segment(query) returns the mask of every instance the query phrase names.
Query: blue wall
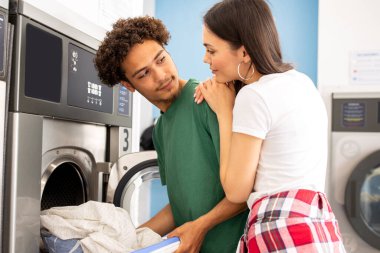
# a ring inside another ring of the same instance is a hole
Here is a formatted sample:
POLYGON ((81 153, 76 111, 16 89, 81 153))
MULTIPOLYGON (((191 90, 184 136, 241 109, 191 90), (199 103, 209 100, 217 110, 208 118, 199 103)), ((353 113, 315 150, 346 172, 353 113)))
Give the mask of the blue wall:
MULTIPOLYGON (((202 44, 202 17, 209 7, 219 1, 213 0, 182 0, 178 1, 168 0, 156 0, 156 17, 162 20, 167 27, 171 34, 171 40, 167 48, 169 52, 172 56, 178 68, 180 76, 184 79, 192 77, 199 80, 203 80, 211 76, 209 69, 207 64, 203 63, 203 58, 205 50, 202 44)), ((317 84, 317 57, 318 35, 318 0, 268 0, 274 15, 279 32, 282 51, 284 60, 291 63, 300 71, 306 74, 317 84)), ((153 113, 156 118, 160 114, 156 108, 153 113)))
POLYGON ((187 79, 191 77, 201 80, 205 79, 211 76, 211 73, 207 64, 203 63, 203 58, 205 51, 202 41, 202 18, 204 13, 217 1, 213 0, 181 0, 177 1, 169 0, 156 0, 156 8, 155 13, 157 18, 161 19, 167 27, 172 36, 167 49, 172 56, 178 68, 180 78, 187 79))
POLYGON ((275 19, 279 34, 284 61, 293 63, 296 69, 308 75, 313 81, 316 86, 317 82, 317 64, 318 42, 318 0, 270 0, 268 1, 275 19))

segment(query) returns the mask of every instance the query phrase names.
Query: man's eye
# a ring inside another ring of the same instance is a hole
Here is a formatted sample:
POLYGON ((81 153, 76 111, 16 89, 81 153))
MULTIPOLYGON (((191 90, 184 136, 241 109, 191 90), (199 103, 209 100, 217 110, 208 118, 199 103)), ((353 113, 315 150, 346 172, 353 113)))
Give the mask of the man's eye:
POLYGON ((150 71, 146 70, 145 71, 141 73, 138 77, 139 79, 143 78, 149 74, 149 72, 150 71))

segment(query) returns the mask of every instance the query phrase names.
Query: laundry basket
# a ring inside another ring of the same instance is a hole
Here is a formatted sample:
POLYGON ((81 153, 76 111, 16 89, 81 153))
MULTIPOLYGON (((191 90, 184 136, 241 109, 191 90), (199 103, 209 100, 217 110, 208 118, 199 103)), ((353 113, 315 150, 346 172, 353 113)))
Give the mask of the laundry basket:
POLYGON ((165 240, 161 242, 142 249, 137 250, 132 252, 133 253, 173 253, 178 247, 180 243, 180 241, 178 237, 171 237, 173 238, 165 239, 165 240))
POLYGON ((40 252, 53 253, 83 253, 83 251, 80 245, 80 241, 76 239, 73 239, 63 240, 51 234, 47 231, 42 229, 41 233, 41 237, 44 244, 44 248, 40 250, 42 251, 40 252))
MULTIPOLYGON (((46 231, 41 231, 41 236, 44 243, 44 249, 40 252, 53 253, 84 253, 80 245, 79 240, 74 239, 64 240, 60 239, 46 231)), ((178 237, 175 237, 167 239, 163 241, 145 248, 134 251, 131 253, 173 253, 178 248, 180 241, 178 237)))

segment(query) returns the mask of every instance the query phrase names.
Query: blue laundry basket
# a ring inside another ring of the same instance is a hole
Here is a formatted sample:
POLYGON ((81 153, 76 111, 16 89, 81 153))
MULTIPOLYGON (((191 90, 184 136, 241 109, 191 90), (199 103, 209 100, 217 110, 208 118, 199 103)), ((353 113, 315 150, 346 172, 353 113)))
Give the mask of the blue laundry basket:
POLYGON ((79 240, 75 239, 73 239, 63 240, 51 234, 47 231, 42 230, 44 231, 41 231, 41 237, 44 243, 44 246, 46 250, 50 253, 71 253, 69 252, 76 253, 83 253, 79 240))
POLYGON ((172 237, 161 242, 142 249, 137 250, 132 252, 133 253, 173 253, 178 247, 180 243, 180 241, 178 237, 172 237))

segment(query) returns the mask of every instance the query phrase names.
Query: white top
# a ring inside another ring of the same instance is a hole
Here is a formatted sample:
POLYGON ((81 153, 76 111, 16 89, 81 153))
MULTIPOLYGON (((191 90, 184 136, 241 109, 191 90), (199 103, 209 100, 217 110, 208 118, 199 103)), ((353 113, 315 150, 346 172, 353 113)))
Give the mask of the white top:
POLYGON ((258 81, 243 87, 237 95, 233 112, 233 131, 257 137, 264 140, 261 152, 253 191, 248 200, 248 206, 251 207, 255 200, 265 195, 271 194, 292 189, 308 189, 324 192, 328 148, 327 139, 328 128, 326 109, 319 93, 309 78, 305 75, 293 69, 284 73, 272 74, 261 77, 258 81))

